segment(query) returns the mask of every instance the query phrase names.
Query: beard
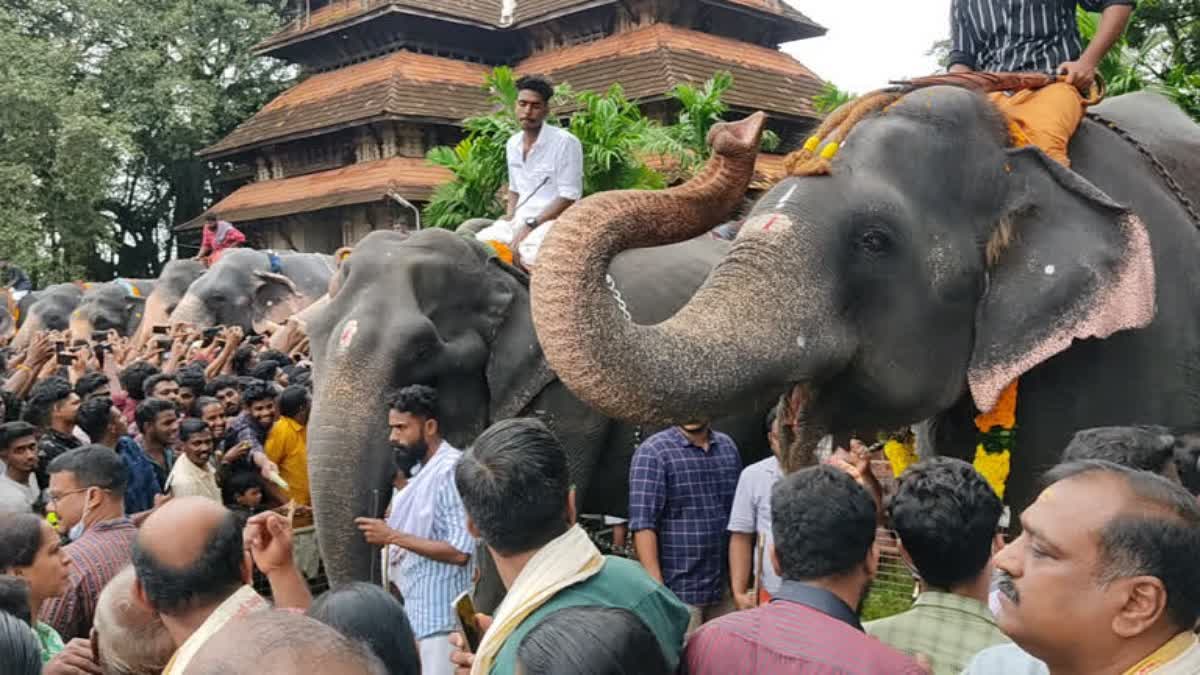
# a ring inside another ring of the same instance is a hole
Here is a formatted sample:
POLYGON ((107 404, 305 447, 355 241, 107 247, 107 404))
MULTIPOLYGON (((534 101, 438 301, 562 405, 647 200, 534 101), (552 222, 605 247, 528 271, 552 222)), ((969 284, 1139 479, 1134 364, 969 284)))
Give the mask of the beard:
POLYGON ((691 422, 680 425, 683 430, 689 433, 696 434, 702 433, 708 431, 710 427, 710 424, 706 422, 691 422))
POLYGON ((411 477, 412 469, 425 458, 428 450, 428 445, 423 438, 411 444, 395 444, 392 446, 394 463, 398 471, 402 471, 406 476, 411 477))

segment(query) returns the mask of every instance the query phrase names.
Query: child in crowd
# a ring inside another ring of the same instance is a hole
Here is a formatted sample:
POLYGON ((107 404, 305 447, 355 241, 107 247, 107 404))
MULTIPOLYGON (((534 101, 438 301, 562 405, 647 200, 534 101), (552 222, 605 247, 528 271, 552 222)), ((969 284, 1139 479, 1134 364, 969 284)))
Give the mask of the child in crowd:
POLYGON ((225 480, 223 488, 224 505, 247 518, 262 511, 263 487, 261 478, 256 472, 244 470, 234 472, 225 480))

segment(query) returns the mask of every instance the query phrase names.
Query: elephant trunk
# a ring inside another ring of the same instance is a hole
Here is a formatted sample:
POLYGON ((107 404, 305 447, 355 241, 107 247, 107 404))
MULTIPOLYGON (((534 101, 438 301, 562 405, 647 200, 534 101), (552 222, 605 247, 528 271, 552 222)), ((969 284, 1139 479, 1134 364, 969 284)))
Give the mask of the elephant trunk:
POLYGON ((171 324, 184 323, 189 324, 202 328, 207 328, 215 322, 211 312, 207 309, 201 299, 192 293, 187 293, 168 319, 171 324))
POLYGON ((15 350, 19 351, 24 349, 30 345, 34 336, 39 332, 45 329, 42 320, 35 314, 31 313, 24 321, 21 325, 12 341, 10 346, 15 350))
POLYGON ((321 370, 308 431, 309 472, 318 539, 329 581, 335 586, 353 581, 380 580, 377 551, 366 544, 353 521, 358 516, 381 517, 390 500, 394 470, 387 438, 387 410, 381 394, 387 384, 370 376, 384 369, 349 365, 348 360, 336 358, 321 370))
POLYGON ((621 289, 606 286, 606 274, 613 257, 626 249, 664 245, 700 236, 724 220, 742 200, 753 174, 764 118, 760 113, 737 123, 717 125, 709 135, 714 153, 703 173, 679 188, 658 192, 613 192, 590 197, 571 208, 559 219, 542 248, 532 281, 532 312, 541 345, 551 366, 568 387, 590 405, 610 416, 645 423, 675 423, 711 418, 760 404, 826 361, 801 329, 827 309, 821 301, 797 314, 782 317, 781 304, 770 300, 790 291, 778 271, 781 254, 762 237, 743 237, 688 304, 672 318, 655 326, 639 326, 625 319, 613 294, 621 289))
POLYGON ((72 340, 89 340, 94 329, 94 325, 88 311, 82 308, 77 308, 71 315, 69 321, 68 330, 69 335, 72 340))
POLYGON ((141 320, 136 329, 132 334, 132 344, 139 349, 149 340, 153 326, 168 323, 170 317, 166 310, 166 304, 162 294, 156 290, 147 297, 141 320))

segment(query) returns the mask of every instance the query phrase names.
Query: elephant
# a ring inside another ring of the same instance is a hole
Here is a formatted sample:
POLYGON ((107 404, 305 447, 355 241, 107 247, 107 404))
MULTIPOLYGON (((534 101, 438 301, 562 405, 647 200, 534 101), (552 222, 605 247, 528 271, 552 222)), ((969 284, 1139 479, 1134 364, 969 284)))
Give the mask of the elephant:
POLYGON ((796 405, 796 441, 782 452, 785 471, 815 462, 815 441, 828 432, 894 428, 928 420, 929 452, 971 460, 976 453, 975 415, 992 409, 1009 383, 1017 381, 1016 432, 1005 498, 1014 515, 1033 500, 1040 474, 1056 463, 1075 430, 1097 426, 1143 424, 1194 427, 1200 418, 1200 241, 1194 209, 1200 172, 1200 127, 1152 93, 1122 96, 1092 110, 1108 122, 1085 120, 1071 143, 1072 170, 1062 167, 1034 147, 1014 147, 1005 120, 982 93, 944 84, 861 99, 850 109, 836 141, 797 159, 826 163, 776 183, 756 204, 728 253, 685 307, 661 324, 627 321, 605 286, 605 268, 622 251, 687 239, 707 230, 728 212, 750 179, 762 113, 710 134, 714 155, 703 172, 682 187, 659 192, 612 192, 586 198, 564 213, 543 245, 532 282, 533 317, 546 359, 576 396, 612 417, 639 422, 681 421, 790 392, 796 405))
POLYGON ((166 264, 155 283, 152 291, 145 298, 142 321, 133 335, 132 341, 135 347, 141 347, 150 338, 154 326, 167 324, 170 316, 193 283, 206 273, 207 268, 201 261, 188 259, 171 260, 166 264))
POLYGON ((73 283, 61 283, 27 294, 18 304, 18 329, 11 345, 17 349, 22 349, 28 345, 36 333, 45 330, 66 331, 69 327, 70 317, 82 300, 84 292, 81 285, 73 283))
MULTIPOLYGON (((341 266, 324 310, 303 312, 314 363, 316 389, 308 433, 309 469, 319 541, 329 578, 335 584, 372 577, 372 555, 353 524, 354 516, 379 514, 389 501, 394 470, 387 438, 387 392, 409 384, 429 384, 439 391, 441 425, 450 443, 466 448, 480 432, 497 420, 532 414, 546 421, 568 452, 569 465, 583 513, 626 514, 628 465, 642 430, 610 419, 587 407, 560 383, 545 362, 531 323, 527 274, 501 261, 487 245, 445 230, 424 230, 409 234, 381 231, 369 233, 341 266)), ((632 317, 641 322, 660 322, 682 305, 729 248, 728 243, 706 238, 650 250, 630 251, 612 263, 613 288, 632 317)), ((762 410, 734 419, 716 419, 714 425, 734 437, 745 454, 757 459, 766 446, 762 410)), ((497 584, 483 582, 475 603, 484 609, 498 603, 497 584)))
POLYGON ((219 261, 189 287, 186 294, 170 316, 170 323, 189 323, 201 327, 220 325, 237 325, 246 330, 263 331, 268 325, 282 323, 295 313, 305 308, 326 292, 334 269, 334 260, 330 255, 288 252, 279 253, 248 249, 233 249, 225 252, 219 261))
POLYGON ((4 287, 0 287, 0 329, 0 343, 2 343, 10 338, 15 334, 16 328, 16 321, 17 301, 13 292, 10 288, 4 287))
POLYGON ((142 323, 146 299, 153 291, 156 281, 119 279, 112 282, 97 284, 85 284, 83 296, 78 306, 70 315, 69 328, 73 340, 89 339, 93 332, 114 330, 124 336, 133 335, 142 323))

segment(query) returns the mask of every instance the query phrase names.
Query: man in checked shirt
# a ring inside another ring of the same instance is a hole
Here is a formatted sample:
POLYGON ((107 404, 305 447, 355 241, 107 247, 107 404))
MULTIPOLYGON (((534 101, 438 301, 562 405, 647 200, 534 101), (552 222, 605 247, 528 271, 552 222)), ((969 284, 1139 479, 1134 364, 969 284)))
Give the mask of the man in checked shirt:
POLYGON ((1087 94, 1095 81, 1097 66, 1124 32, 1136 0, 953 0, 951 10, 951 33, 950 72, 990 71, 995 72, 1038 72, 1060 75, 1060 82, 1035 91, 1022 91, 1011 95, 993 94, 992 99, 1029 141, 1061 164, 1069 166, 1067 147, 1082 118, 1085 105, 1081 92, 1087 94), (1084 49, 1076 21, 1076 4, 1089 11, 1102 13, 1100 24, 1090 44, 1084 49))
POLYGON ((646 439, 634 454, 630 470, 630 531, 634 532, 634 544, 637 556, 649 575, 665 585, 688 607, 691 614, 689 634, 706 621, 718 616, 727 583, 727 525, 742 464, 737 447, 729 436, 713 430, 707 422, 695 422, 667 429, 646 439))

